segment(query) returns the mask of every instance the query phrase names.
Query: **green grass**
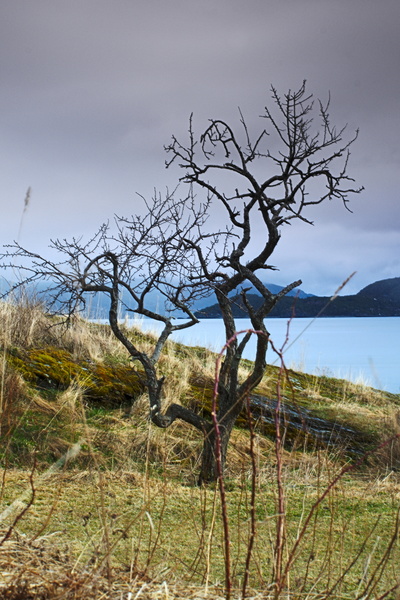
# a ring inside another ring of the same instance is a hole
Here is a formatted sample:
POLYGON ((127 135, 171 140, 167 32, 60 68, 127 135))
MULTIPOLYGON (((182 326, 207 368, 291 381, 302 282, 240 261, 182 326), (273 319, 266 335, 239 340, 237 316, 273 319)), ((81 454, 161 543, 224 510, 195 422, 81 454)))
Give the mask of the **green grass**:
MULTIPOLYGON (((99 565, 110 559, 114 568, 125 569, 155 577, 168 574, 170 581, 178 580, 204 585, 205 581, 216 582, 224 580, 224 569, 219 495, 215 489, 200 489, 181 485, 166 478, 147 478, 139 473, 104 473, 73 471, 36 479, 36 503, 18 524, 19 530, 29 537, 38 535, 54 507, 54 511, 46 527, 46 534, 67 545, 74 558, 80 566, 99 565)), ((294 590, 302 587, 304 594, 317 581, 321 593, 336 583, 359 553, 359 559, 340 585, 341 593, 354 593, 360 583, 373 573, 388 545, 395 529, 395 518, 400 490, 400 480, 391 483, 390 493, 381 478, 372 483, 355 477, 342 481, 338 489, 333 490, 321 505, 297 552, 290 576, 294 590)), ((276 505, 274 482, 272 478, 260 484, 256 506, 257 534, 250 583, 253 588, 265 589, 272 580, 276 505)), ((231 534, 231 554, 234 584, 240 588, 248 543, 249 521, 249 484, 246 480, 235 482, 228 493, 228 511, 231 534)), ((289 469, 285 475, 286 492, 287 548, 290 552, 305 516, 317 499, 319 490, 327 481, 325 473, 304 483, 298 470, 294 473, 289 469)), ((376 593, 394 585, 400 560, 400 550, 396 544, 376 593)), ((19 496, 29 484, 22 484, 20 472, 9 472, 3 500, 4 505, 19 496)))
MULTIPOLYGON (((54 598, 44 588, 46 559, 69 580, 71 573, 86 573, 85 578, 106 577, 104 586, 116 586, 118 581, 130 582, 133 598, 145 584, 149 586, 148 598, 169 598, 165 592, 150 593, 151 585, 165 581, 183 591, 194 585, 193 597, 223 597, 226 564, 220 494, 217 485, 199 489, 196 484, 202 440, 197 431, 181 421, 166 430, 157 429, 148 421, 148 407, 140 376, 106 328, 80 321, 71 330, 47 327, 50 318, 28 307, 35 318, 28 328, 28 315, 21 311, 22 331, 13 319, 13 329, 3 341, 3 368, 1 410, 0 534, 9 538, 0 544, 0 559, 3 571, 17 572, 13 561, 18 543, 23 539, 30 563, 43 565, 27 571, 32 582, 41 581, 42 599, 54 598), (72 446, 76 455, 65 465, 63 457, 72 446)), ((308 409, 311 415, 352 427, 357 434, 357 454, 335 445, 318 445, 312 437, 286 430, 286 445, 276 453, 274 427, 255 424, 255 541, 250 563, 249 588, 253 597, 275 597, 273 587, 279 506, 278 466, 281 470, 281 500, 284 504, 282 569, 291 561, 286 584, 279 597, 290 599, 398 598, 395 592, 383 595, 398 582, 400 555, 396 517, 400 503, 400 449, 396 439, 374 453, 370 450, 399 432, 399 396, 329 378, 292 372, 283 387, 284 407, 308 409), (369 451, 368 459, 360 461, 363 452, 369 451), (343 475, 331 486, 340 471, 343 475)), ((235 590, 241 589, 250 539, 252 478, 249 429, 243 417, 232 435, 225 480, 232 580, 235 590)), ((167 376, 166 395, 208 415, 210 410, 215 356, 210 351, 169 342, 160 362, 160 372, 167 376)), ((256 392, 274 398, 279 370, 271 365, 256 392)), ((147 335, 132 330, 131 335, 143 345, 153 342, 147 335)), ((79 598, 89 598, 87 589, 75 584, 83 592, 79 598)), ((171 598, 187 598, 184 591, 171 598)))

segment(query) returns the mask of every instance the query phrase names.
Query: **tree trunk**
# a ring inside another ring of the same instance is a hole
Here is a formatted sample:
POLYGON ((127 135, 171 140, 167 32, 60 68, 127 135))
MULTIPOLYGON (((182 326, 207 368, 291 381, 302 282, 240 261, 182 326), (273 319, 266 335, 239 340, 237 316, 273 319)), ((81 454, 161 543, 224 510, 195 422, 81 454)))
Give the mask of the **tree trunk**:
POLYGON ((198 485, 208 484, 218 479, 216 456, 215 443, 215 430, 211 430, 205 437, 203 445, 201 467, 199 475, 198 485))
POLYGON ((224 472, 227 455, 227 451, 232 431, 238 415, 228 412, 222 417, 218 418, 219 428, 219 441, 217 438, 216 431, 214 427, 205 437, 203 446, 201 468, 198 483, 199 485, 211 483, 217 480, 219 476, 217 458, 219 445, 219 452, 222 475, 224 472))

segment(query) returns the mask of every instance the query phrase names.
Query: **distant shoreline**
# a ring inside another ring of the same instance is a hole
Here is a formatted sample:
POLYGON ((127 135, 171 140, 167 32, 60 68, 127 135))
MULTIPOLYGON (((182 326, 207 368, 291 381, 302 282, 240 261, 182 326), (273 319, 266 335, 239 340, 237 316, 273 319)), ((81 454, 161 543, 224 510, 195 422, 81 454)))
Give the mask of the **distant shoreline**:
MULTIPOLYGON (((323 317, 400 317, 400 277, 376 282, 366 287, 356 294, 352 295, 332 297, 316 296, 299 297, 287 296, 282 297, 268 314, 268 318, 289 318, 293 316, 297 318, 313 318, 317 315, 323 317)), ((231 305, 234 318, 244 318, 248 316, 248 310, 244 305, 242 296, 238 294, 230 298, 231 305)), ((219 304, 215 303, 194 312, 197 318, 218 318, 220 314, 219 304)), ((245 296, 248 302, 256 311, 263 302, 263 298, 260 294, 250 293, 245 296)))

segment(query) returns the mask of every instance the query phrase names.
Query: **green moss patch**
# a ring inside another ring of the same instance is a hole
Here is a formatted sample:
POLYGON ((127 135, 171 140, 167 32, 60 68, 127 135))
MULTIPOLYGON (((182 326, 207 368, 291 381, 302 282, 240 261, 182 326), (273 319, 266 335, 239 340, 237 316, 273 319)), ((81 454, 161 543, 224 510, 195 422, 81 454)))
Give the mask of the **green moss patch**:
POLYGON ((22 375, 27 382, 41 390, 52 389, 60 390, 65 389, 75 382, 82 388, 87 399, 117 406, 131 403, 145 390, 143 373, 134 369, 128 364, 115 364, 95 363, 87 360, 76 362, 70 352, 54 347, 25 350, 18 349, 8 353, 7 358, 9 365, 22 375))

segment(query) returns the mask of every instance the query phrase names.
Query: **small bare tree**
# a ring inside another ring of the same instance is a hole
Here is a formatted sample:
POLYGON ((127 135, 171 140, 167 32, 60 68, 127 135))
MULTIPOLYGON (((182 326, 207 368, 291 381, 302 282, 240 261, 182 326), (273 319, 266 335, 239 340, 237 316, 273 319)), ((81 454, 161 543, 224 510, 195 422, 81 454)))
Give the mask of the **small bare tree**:
POLYGON ((166 342, 172 333, 195 325, 198 321, 190 307, 192 302, 206 292, 204 287, 192 285, 189 278, 198 276, 196 256, 193 251, 182 245, 182 237, 196 247, 207 238, 209 242, 208 256, 219 236, 208 236, 203 232, 209 209, 209 202, 197 205, 191 193, 182 200, 177 200, 174 193, 167 193, 165 197, 155 193, 151 203, 145 201, 145 216, 115 217, 113 227, 108 223, 102 225, 93 238, 86 242, 79 239, 50 241, 51 254, 61 254, 61 261, 45 258, 24 248, 17 243, 7 246, 7 251, 2 255, 3 259, 12 258, 10 263, 4 262, 2 266, 16 268, 22 273, 21 281, 12 287, 11 291, 40 282, 47 282, 44 297, 49 308, 70 318, 75 313, 84 309, 88 294, 103 293, 109 298, 108 320, 113 333, 128 351, 133 360, 141 364, 145 373, 149 402, 149 412, 152 422, 159 427, 166 428, 178 418, 185 420, 207 435, 212 425, 200 416, 177 403, 172 403, 162 415, 162 390, 164 378, 157 375, 157 364, 166 342), (118 316, 123 308, 136 315, 142 315, 163 324, 151 352, 142 351, 133 342, 126 328, 122 327, 118 316), (159 309, 154 308, 154 294, 155 290, 161 298, 159 309), (173 312, 179 311, 180 320, 173 319, 173 312))
POLYGON ((350 147, 358 134, 345 141, 346 127, 338 130, 329 123, 329 104, 315 103, 303 84, 299 90, 281 96, 272 88, 272 109, 266 108, 262 118, 267 125, 253 137, 241 113, 238 133, 223 120, 211 120, 205 131, 197 138, 190 118, 188 143, 183 143, 174 137, 166 149, 169 156, 167 168, 176 163, 185 171, 181 181, 189 185, 189 194, 181 201, 172 194, 163 199, 158 196, 147 206, 147 217, 116 218, 117 234, 112 236, 106 224, 89 243, 84 244, 79 240, 53 242, 52 246, 66 257, 62 263, 55 263, 33 254, 16 244, 7 251, 8 256, 29 259, 25 280, 49 279, 55 286, 55 299, 63 304, 68 313, 75 312, 84 292, 104 292, 110 299, 109 321, 113 332, 134 359, 140 361, 146 374, 152 423, 160 427, 167 427, 179 417, 202 431, 205 438, 199 482, 208 483, 217 477, 215 453, 216 435, 213 423, 179 404, 171 404, 163 415, 162 408, 163 378, 158 377, 156 363, 171 332, 195 325, 198 321, 192 310, 193 300, 214 290, 224 323, 226 339, 230 341, 219 373, 217 419, 219 425, 222 460, 224 466, 231 432, 250 392, 259 384, 265 371, 269 334, 263 320, 281 298, 300 284, 300 280, 291 283, 277 294, 272 294, 263 281, 262 274, 274 268, 269 261, 280 239, 282 228, 295 219, 311 223, 305 213, 307 208, 335 198, 347 205, 349 195, 361 191, 347 174, 350 147), (162 322, 164 326, 151 355, 144 354, 134 345, 118 324, 117 311, 123 289, 127 295, 126 306, 130 310, 162 322), (240 340, 235 337, 236 328, 231 296, 240 292, 257 338, 256 351, 252 368, 244 380, 239 381, 239 365, 251 334, 247 333, 240 340), (172 311, 177 309, 187 317, 183 322, 174 323, 170 315, 148 309, 147 299, 153 288, 161 292, 172 311), (256 311, 247 300, 245 287, 250 282, 264 299, 256 311), (211 226, 206 217, 212 213, 221 219, 222 226, 211 226), (199 204, 192 191, 197 188, 205 191, 205 201, 199 204))

